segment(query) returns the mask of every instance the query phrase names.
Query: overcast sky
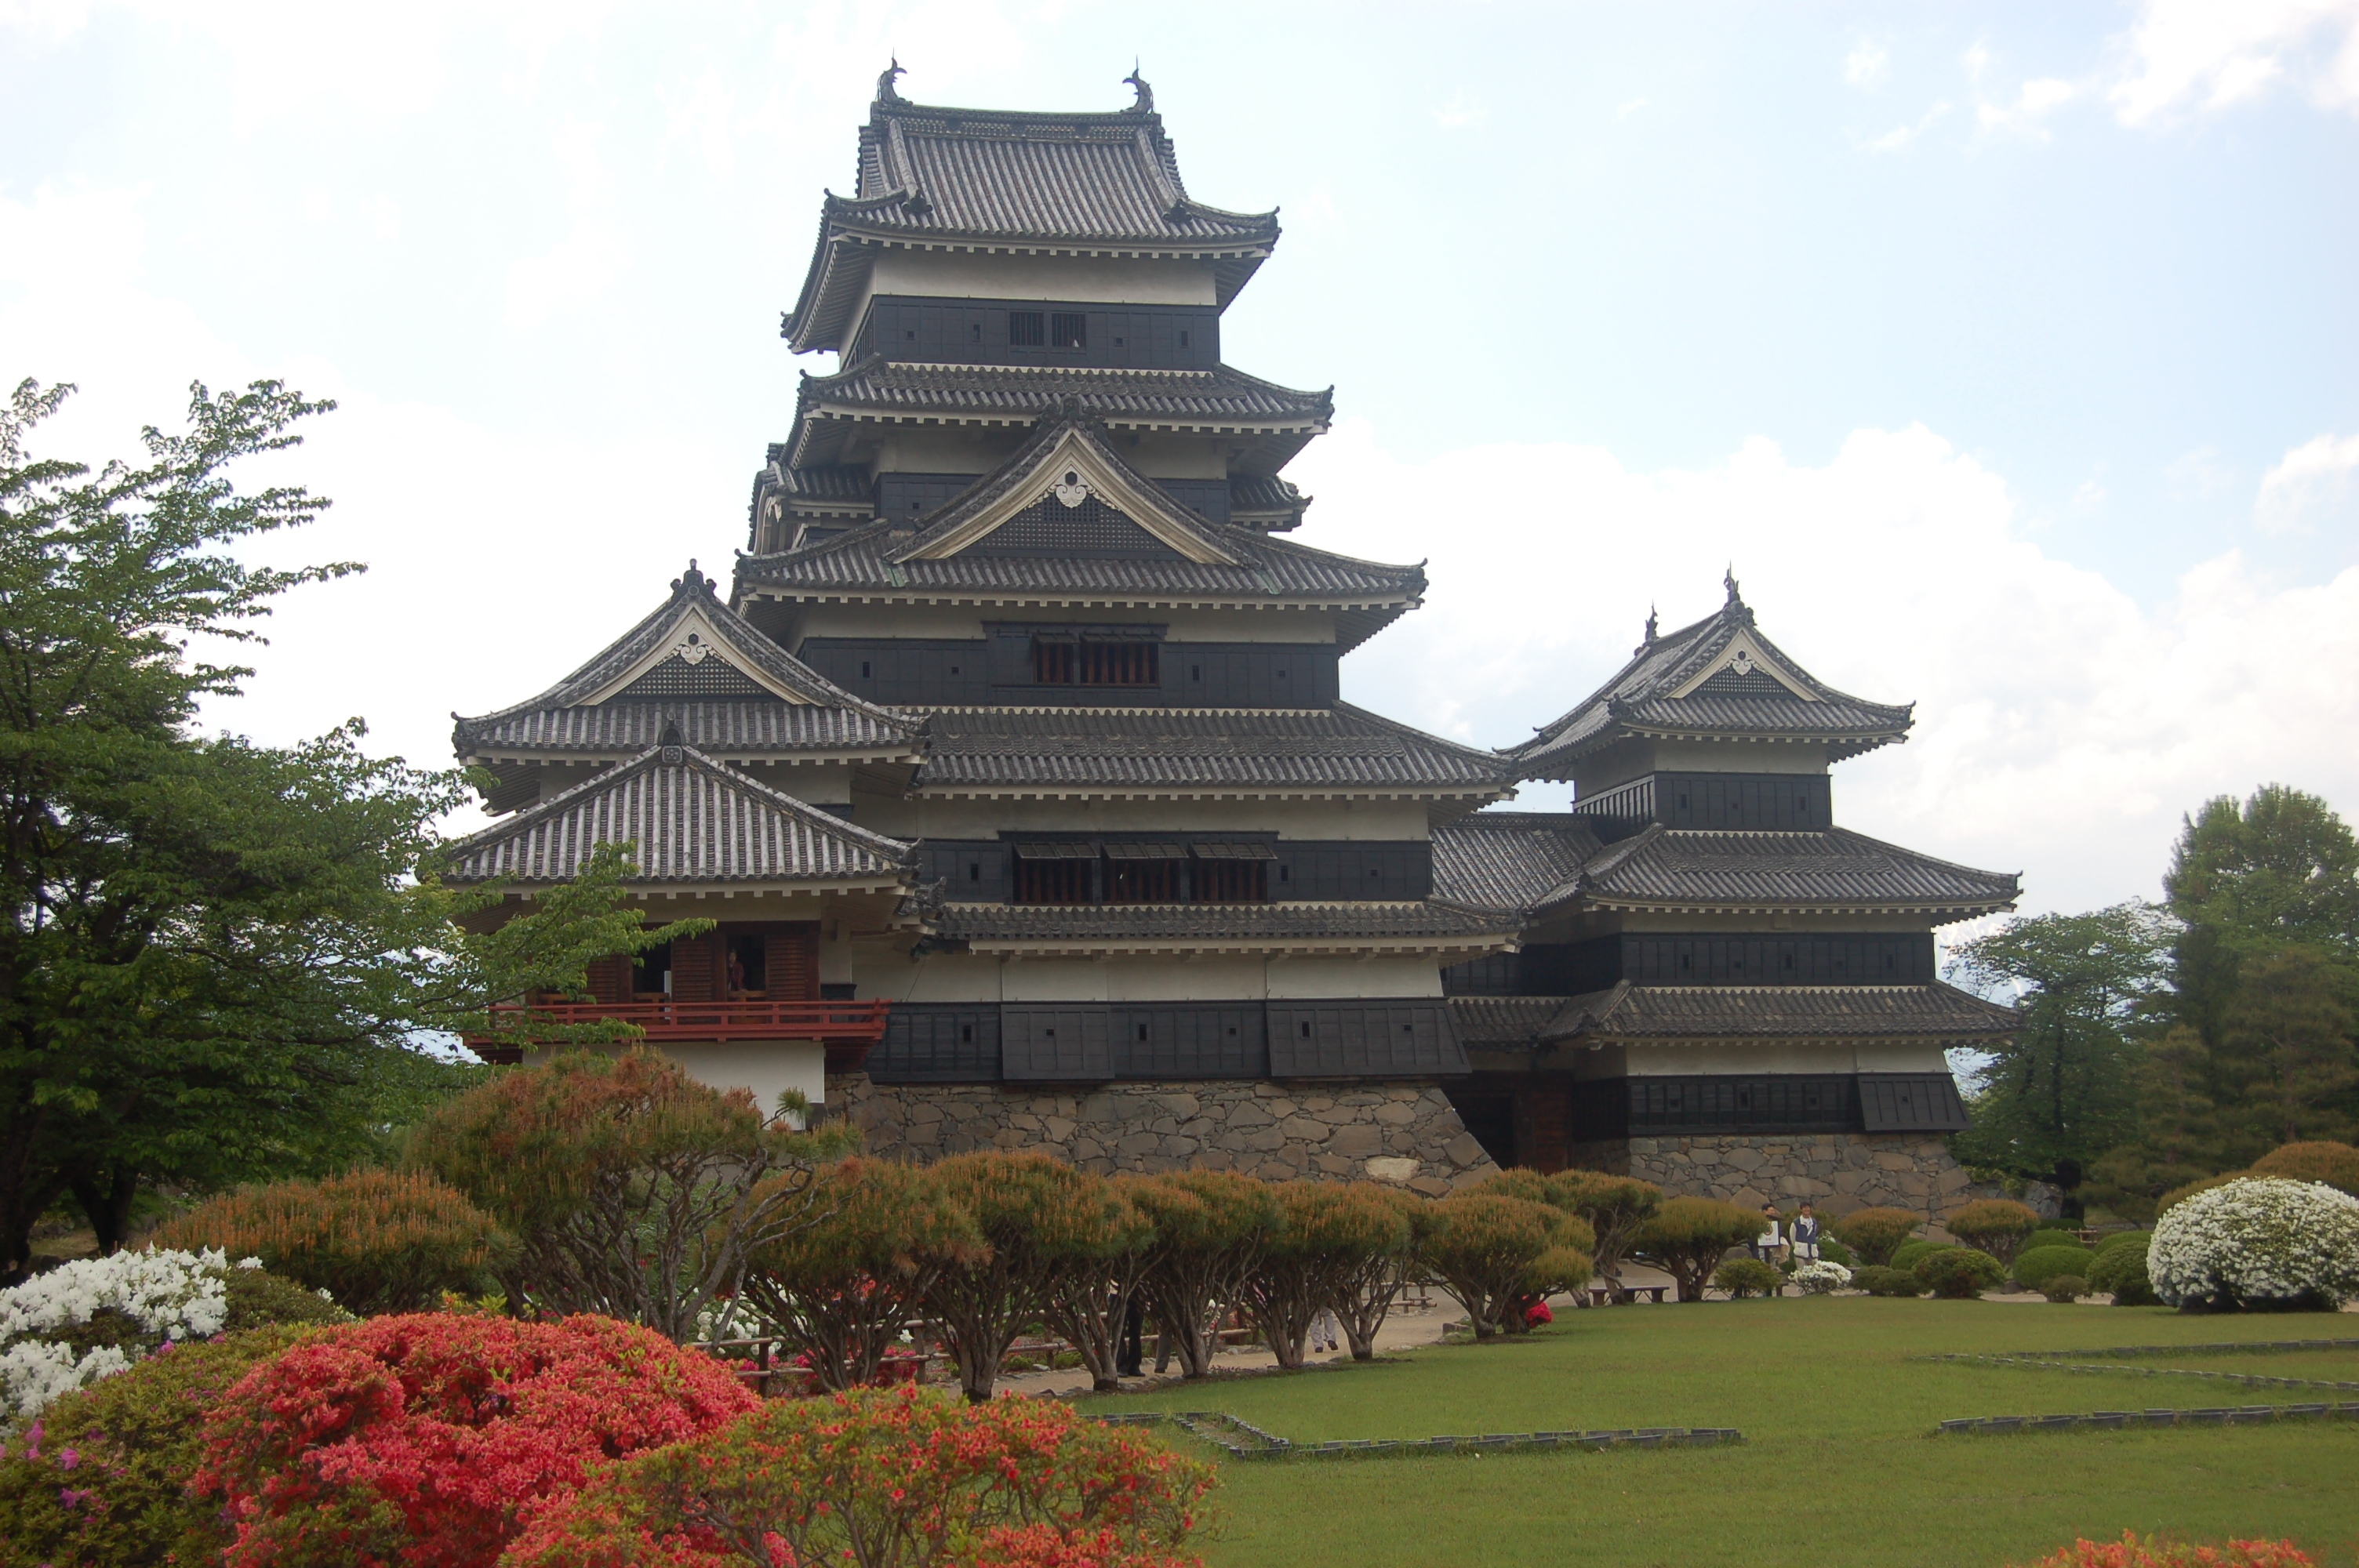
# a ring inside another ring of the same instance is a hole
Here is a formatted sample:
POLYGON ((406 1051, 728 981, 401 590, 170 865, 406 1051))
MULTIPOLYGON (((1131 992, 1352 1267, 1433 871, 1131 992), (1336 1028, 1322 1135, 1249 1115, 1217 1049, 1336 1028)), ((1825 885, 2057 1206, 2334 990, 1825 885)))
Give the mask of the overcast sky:
POLYGON ((1919 702, 1915 739, 1838 771, 1838 820, 1959 861, 2026 873, 2028 908, 2080 908, 2152 892, 2180 814, 2208 795, 2283 780, 2359 807, 2359 0, 1997 5, 115 5, 0 3, 0 376, 78 381, 84 392, 36 451, 101 459, 181 411, 184 384, 274 375, 343 404, 284 467, 338 503, 284 557, 357 557, 372 572, 288 603, 248 697, 213 717, 274 741, 365 715, 382 749, 443 761, 451 710, 483 712, 538 690, 645 613, 691 555, 724 574, 766 443, 785 437, 799 371, 776 332, 809 260, 821 188, 851 189, 854 132, 890 52, 916 101, 1036 109, 1117 108, 1138 58, 1199 200, 1280 211, 1286 238, 1227 317, 1230 362, 1299 387, 1337 386, 1338 427, 1288 471, 1319 500, 1299 538, 1356 556, 1430 560, 1429 602, 1345 664, 1349 697, 1473 743, 1507 745, 1584 696, 1628 654, 1651 603, 1671 626, 1709 611, 1732 562, 1766 633, 1824 680, 1869 698, 1919 702))

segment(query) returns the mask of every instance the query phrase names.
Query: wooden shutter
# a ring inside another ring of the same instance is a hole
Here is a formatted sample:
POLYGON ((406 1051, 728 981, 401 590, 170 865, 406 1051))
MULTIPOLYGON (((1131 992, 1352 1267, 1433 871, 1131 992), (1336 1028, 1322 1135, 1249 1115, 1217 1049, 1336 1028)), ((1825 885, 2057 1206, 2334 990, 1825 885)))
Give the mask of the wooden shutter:
POLYGON ((671 950, 673 1000, 684 1002, 701 1002, 719 999, 722 989, 723 945, 720 936, 709 933, 701 936, 674 940, 671 950))
POLYGON ((631 1001, 633 961, 628 956, 612 956, 593 960, 587 967, 587 987, 592 1000, 603 1004, 616 1004, 631 1001))
POLYGON ((765 988, 770 1000, 808 1001, 820 1000, 819 958, 820 931, 815 922, 772 927, 765 935, 765 988))

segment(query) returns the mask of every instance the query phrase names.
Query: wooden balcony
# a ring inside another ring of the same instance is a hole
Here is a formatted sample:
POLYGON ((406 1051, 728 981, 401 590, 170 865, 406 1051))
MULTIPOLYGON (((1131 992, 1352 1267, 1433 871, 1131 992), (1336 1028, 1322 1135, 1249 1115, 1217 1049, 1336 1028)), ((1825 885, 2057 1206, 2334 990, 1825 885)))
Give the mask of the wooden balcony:
POLYGON ((793 1001, 745 998, 705 1001, 637 1000, 627 1002, 538 1002, 494 1005, 490 1010, 497 1033, 483 1037, 470 1037, 466 1044, 489 1061, 515 1062, 522 1052, 497 1026, 533 1020, 554 1024, 585 1024, 611 1019, 639 1027, 647 1044, 813 1040, 824 1044, 830 1070, 855 1069, 885 1033, 891 1004, 884 1000, 793 1001))

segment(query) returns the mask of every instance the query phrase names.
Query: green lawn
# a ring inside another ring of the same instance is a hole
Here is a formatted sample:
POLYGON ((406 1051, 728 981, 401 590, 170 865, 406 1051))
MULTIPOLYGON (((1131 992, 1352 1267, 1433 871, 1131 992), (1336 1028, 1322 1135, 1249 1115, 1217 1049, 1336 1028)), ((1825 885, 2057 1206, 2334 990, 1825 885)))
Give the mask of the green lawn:
MULTIPOLYGON (((1529 1341, 1423 1349, 1391 1362, 1085 1400, 1084 1410, 1223 1410, 1292 1441, 1647 1426, 1735 1426, 1746 1441, 1734 1448, 1223 1463, 1226 1529, 1202 1548, 1209 1568, 1551 1568, 1565 1564, 1999 1568, 2073 1539, 2164 1530, 2193 1538, 2291 1535, 2324 1564, 2359 1563, 2359 1422, 2305 1422, 2251 1428, 1929 1436, 1942 1418, 2337 1400, 2331 1391, 2253 1390, 2203 1379, 2080 1374, 1921 1362, 1926 1355, 2359 1336, 2354 1316, 2182 1318, 2167 1311, 1840 1297, 1571 1312, 1529 1341)), ((2359 1353, 2188 1357, 2180 1365, 2359 1380, 2359 1353)))

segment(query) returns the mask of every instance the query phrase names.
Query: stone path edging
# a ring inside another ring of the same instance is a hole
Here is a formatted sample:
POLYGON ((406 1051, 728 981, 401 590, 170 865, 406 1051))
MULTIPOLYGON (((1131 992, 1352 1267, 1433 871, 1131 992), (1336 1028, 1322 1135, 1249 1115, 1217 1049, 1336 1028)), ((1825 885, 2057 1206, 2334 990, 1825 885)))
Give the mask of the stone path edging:
POLYGON ((1093 1418, 1111 1425, 1147 1425, 1167 1422, 1239 1459, 1277 1459, 1290 1457, 1338 1457, 1383 1454, 1434 1456, 1462 1452, 1544 1449, 1704 1446, 1743 1442, 1737 1429, 1702 1428, 1623 1429, 1583 1432, 1546 1432, 1394 1440, 1343 1440, 1297 1444, 1225 1412, 1198 1411, 1103 1414, 1093 1418))
MULTIPOLYGON (((2263 1342, 2213 1342, 2195 1345, 2125 1346, 2090 1350, 2033 1351, 2008 1355, 1956 1353, 1930 1356, 1924 1360, 2088 1374, 2193 1377, 2256 1387, 2359 1390, 2359 1382, 2280 1378, 2256 1374, 2065 1360, 2066 1357, 2141 1357, 2359 1349, 2359 1339, 2323 1339, 2263 1342)), ((1936 1434, 1974 1434, 2050 1430, 2116 1430, 2137 1427, 2251 1425, 2290 1420, 2359 1419, 2359 1401, 2091 1412, 2082 1414, 1966 1418, 1940 1422, 1936 1434)))
POLYGON ((2142 1427, 2249 1425, 2299 1419, 2359 1419, 2359 1401, 2331 1404, 2269 1405, 2183 1410, 2156 1409, 2135 1411, 2098 1411, 2082 1414, 1973 1418, 1940 1422, 1937 1434, 1973 1434, 2072 1429, 2108 1430, 2142 1427))

